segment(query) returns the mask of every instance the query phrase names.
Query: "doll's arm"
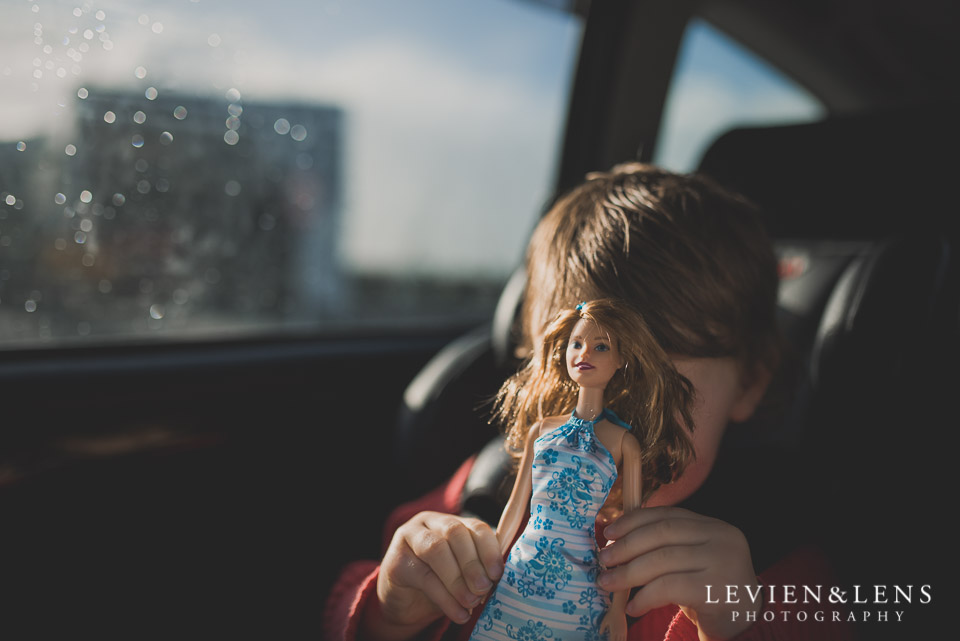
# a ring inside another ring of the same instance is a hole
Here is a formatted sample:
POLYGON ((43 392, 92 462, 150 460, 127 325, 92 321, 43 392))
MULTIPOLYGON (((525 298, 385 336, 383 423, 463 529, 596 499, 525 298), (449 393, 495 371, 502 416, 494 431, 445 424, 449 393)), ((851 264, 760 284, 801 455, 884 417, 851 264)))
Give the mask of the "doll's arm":
MULTIPOLYGON (((641 465, 641 450, 638 442, 632 434, 625 432, 621 443, 623 480, 623 512, 627 513, 640 507, 642 494, 641 465)), ((610 608, 604 617, 600 631, 609 630, 609 641, 622 641, 626 639, 627 631, 625 609, 629 594, 629 590, 621 590, 613 592, 610 608)))
POLYGON ((520 463, 514 486, 500 519, 496 532, 500 546, 501 556, 506 554, 510 547, 525 514, 532 490, 532 468, 534 456, 534 442, 539 436, 541 423, 539 421, 533 425, 528 433, 524 450, 520 463))

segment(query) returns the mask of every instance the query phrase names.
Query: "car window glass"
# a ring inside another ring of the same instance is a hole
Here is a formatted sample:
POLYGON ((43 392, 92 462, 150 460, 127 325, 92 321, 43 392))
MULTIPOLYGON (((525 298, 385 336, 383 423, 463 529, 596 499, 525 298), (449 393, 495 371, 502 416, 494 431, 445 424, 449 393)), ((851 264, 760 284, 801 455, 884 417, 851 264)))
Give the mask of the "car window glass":
POLYGON ((718 136, 732 127, 807 122, 819 119, 827 113, 822 103, 811 94, 774 67, 704 20, 694 19, 689 24, 682 41, 665 105, 654 162, 676 171, 695 170, 707 146, 718 136))
POLYGON ((463 324, 489 316, 506 277, 518 263, 530 229, 552 189, 568 94, 582 28, 580 18, 546 3, 511 0, 480 2, 361 0, 342 2, 187 0, 175 2, 25 0, 0 6, 0 330, 0 347, 156 337, 224 336, 237 333, 463 324))

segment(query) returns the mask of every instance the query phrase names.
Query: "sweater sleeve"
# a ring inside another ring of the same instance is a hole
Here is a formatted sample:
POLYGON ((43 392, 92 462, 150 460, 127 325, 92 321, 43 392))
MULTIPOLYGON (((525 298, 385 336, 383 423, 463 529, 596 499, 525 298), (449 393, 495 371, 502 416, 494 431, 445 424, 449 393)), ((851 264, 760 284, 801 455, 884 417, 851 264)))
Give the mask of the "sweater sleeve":
MULTIPOLYGON (((341 571, 331 590, 324 609, 323 622, 324 638, 333 641, 355 641, 358 637, 358 626, 362 615, 367 607, 375 607, 377 579, 379 575, 379 561, 359 560, 348 563, 341 571)), ((423 511, 458 513, 462 490, 474 462, 472 458, 464 462, 447 483, 418 499, 397 507, 387 518, 383 534, 381 555, 385 552, 396 530, 414 515, 423 511)), ((418 641, 439 639, 446 627, 444 620, 431 625, 418 636, 418 641)))
MULTIPOLYGON (((797 603, 765 602, 763 608, 757 612, 756 621, 733 639, 737 641, 849 641, 855 638, 853 627, 843 616, 837 622, 832 615, 833 605, 826 609, 822 603, 811 602, 806 604, 799 597, 797 603)), ((762 587, 776 586, 775 594, 782 595, 782 586, 826 586, 835 585, 835 577, 827 559, 817 547, 805 546, 796 550, 762 573, 758 578, 762 587)), ((665 641, 698 641, 697 628, 679 609, 669 627, 665 641)))

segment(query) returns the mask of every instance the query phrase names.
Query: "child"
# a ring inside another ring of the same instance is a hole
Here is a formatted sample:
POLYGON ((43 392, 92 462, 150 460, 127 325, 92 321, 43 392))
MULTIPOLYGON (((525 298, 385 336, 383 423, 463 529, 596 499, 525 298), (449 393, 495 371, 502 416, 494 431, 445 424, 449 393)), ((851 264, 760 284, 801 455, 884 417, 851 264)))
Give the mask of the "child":
MULTIPOLYGON (((646 496, 643 509, 628 511, 597 532, 612 543, 600 552, 599 561, 606 569, 597 576, 598 587, 613 592, 634 589, 626 606, 630 639, 828 638, 848 631, 828 624, 798 624, 795 619, 767 621, 761 614, 764 601, 717 599, 705 586, 739 586, 741 595, 763 583, 831 584, 823 559, 809 553, 791 555, 757 577, 746 538, 733 525, 673 506, 697 491, 710 473, 727 423, 747 420, 760 403, 780 359, 780 340, 774 317, 778 283, 775 256, 754 208, 703 177, 674 174, 646 164, 630 163, 593 175, 560 199, 539 223, 527 249, 528 284, 522 311, 523 347, 538 344, 552 316, 585 300, 612 298, 624 300, 641 312, 651 333, 694 390, 693 425, 687 425, 694 455, 680 477, 646 496)), ((482 608, 478 607, 504 571, 500 543, 492 529, 481 521, 457 516, 459 494, 472 461, 467 461, 445 488, 395 512, 400 518, 381 563, 356 561, 344 570, 328 601, 325 628, 331 638, 387 640, 440 638, 451 620, 463 626, 459 638, 467 638, 482 608)))

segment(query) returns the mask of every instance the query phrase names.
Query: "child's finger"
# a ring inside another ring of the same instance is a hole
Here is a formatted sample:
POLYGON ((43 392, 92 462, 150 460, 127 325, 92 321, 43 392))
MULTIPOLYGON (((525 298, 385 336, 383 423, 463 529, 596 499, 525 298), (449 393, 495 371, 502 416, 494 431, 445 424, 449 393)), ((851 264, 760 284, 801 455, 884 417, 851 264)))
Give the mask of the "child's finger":
POLYGON ((476 595, 485 595, 493 585, 480 559, 473 533, 464 522, 457 520, 445 521, 441 526, 443 535, 459 565, 460 574, 468 589, 476 595))
POLYGON ((697 545, 705 543, 710 539, 710 524, 703 520, 686 518, 668 518, 643 525, 626 533, 599 552, 598 558, 603 565, 609 567, 621 564, 665 546, 678 545, 697 545))
POLYGON ((652 508, 642 508, 624 513, 604 529, 603 533, 607 539, 614 540, 639 527, 664 520, 677 518, 707 521, 711 519, 682 508, 672 507, 656 507, 652 508))
POLYGON ((687 604, 696 602, 698 597, 697 592, 696 581, 690 581, 690 575, 679 573, 675 573, 657 577, 642 587, 627 604, 625 610, 628 615, 638 617, 656 608, 674 604, 687 604))
POLYGON ((503 575, 503 562, 497 537, 493 529, 486 523, 477 519, 465 519, 465 523, 471 530, 479 557, 488 577, 492 581, 496 581, 503 575))
POLYGON ((462 606, 458 601, 448 590, 437 574, 430 572, 424 574, 421 582, 420 589, 426 596, 433 603, 450 619, 458 623, 465 623, 470 618, 470 610, 462 606))
POLYGON ((680 545, 662 547, 639 556, 628 562, 601 572, 597 579, 598 584, 605 589, 613 591, 628 589, 649 584, 664 575, 702 571, 709 566, 709 560, 703 552, 703 546, 693 546, 680 545))
POLYGON ((460 565, 441 529, 431 528, 428 520, 425 528, 419 529, 407 537, 406 543, 418 558, 423 561, 442 583, 447 592, 453 596, 460 605, 467 609, 474 607, 479 601, 479 597, 468 588, 463 576, 460 565))

